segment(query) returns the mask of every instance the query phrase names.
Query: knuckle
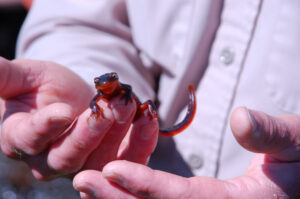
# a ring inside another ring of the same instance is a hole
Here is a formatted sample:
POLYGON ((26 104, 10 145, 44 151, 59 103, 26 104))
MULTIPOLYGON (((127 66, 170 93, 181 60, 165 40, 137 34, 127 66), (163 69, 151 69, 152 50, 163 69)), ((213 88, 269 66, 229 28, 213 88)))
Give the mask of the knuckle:
POLYGON ((2 144, 1 145, 1 150, 3 154, 10 158, 16 158, 16 155, 13 150, 10 149, 6 146, 2 144))
POLYGON ((1 143, 0 141, 1 146, 1 150, 3 154, 10 158, 15 158, 15 154, 13 148, 14 148, 10 143, 9 139, 7 139, 6 133, 6 129, 4 128, 2 129, 1 138, 1 143))
POLYGON ((43 151, 44 146, 40 143, 34 140, 30 140, 25 138, 18 138, 15 143, 16 143, 16 148, 20 149, 30 156, 34 156, 38 154, 43 151))
POLYGON ((79 152, 82 152, 87 150, 88 148, 89 150, 89 146, 88 142, 87 144, 85 140, 76 138, 75 136, 71 136, 70 138, 71 140, 73 149, 79 152))
POLYGON ((51 172, 51 173, 40 170, 32 169, 32 174, 34 177, 36 179, 40 181, 47 181, 51 180, 55 178, 55 176, 58 176, 58 173, 51 172))
POLYGON ((81 167, 74 163, 75 162, 66 161, 62 160, 62 161, 54 163, 49 163, 50 167, 54 170, 60 173, 64 174, 68 174, 73 173, 79 170, 81 167))
POLYGON ((55 154, 50 154, 48 158, 48 163, 50 168, 58 173, 67 174, 73 173, 77 171, 81 168, 81 164, 77 158, 75 157, 68 157, 55 154))

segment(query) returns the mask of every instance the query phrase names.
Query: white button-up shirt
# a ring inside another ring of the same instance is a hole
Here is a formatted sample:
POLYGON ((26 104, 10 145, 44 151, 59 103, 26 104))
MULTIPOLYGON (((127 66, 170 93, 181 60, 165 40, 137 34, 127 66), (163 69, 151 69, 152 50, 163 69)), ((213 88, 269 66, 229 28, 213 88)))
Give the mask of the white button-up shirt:
POLYGON ((35 0, 19 38, 17 51, 18 57, 55 61, 69 67, 92 85, 94 77, 109 71, 117 71, 122 81, 133 85, 134 90, 142 100, 155 99, 155 75, 160 74, 158 96, 161 105, 159 109, 160 117, 166 126, 171 125, 185 114, 184 107, 187 102, 187 85, 193 83, 197 88, 197 112, 194 121, 186 131, 172 138, 161 138, 149 166, 185 176, 199 175, 215 177, 223 179, 243 174, 253 154, 243 149, 235 140, 230 129, 229 122, 230 114, 235 107, 242 106, 263 111, 273 115, 288 113, 300 114, 300 88, 299 84, 300 70, 300 1, 296 0, 285 1, 281 0, 268 1, 256 0, 106 0, 35 0))

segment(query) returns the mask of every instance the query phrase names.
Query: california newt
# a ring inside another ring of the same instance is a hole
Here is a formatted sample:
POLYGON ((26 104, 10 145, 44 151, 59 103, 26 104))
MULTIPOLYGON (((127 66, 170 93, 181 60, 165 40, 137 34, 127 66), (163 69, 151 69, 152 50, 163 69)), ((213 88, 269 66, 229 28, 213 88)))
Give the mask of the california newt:
MULTIPOLYGON (((94 78, 95 86, 97 90, 97 93, 91 101, 90 103, 90 107, 92 110, 91 116, 96 117, 94 118, 104 117, 103 111, 101 107, 99 107, 97 103, 100 99, 104 98, 109 100, 116 96, 120 96, 126 100, 126 105, 130 100, 130 102, 134 101, 136 103, 137 109, 136 113, 134 117, 134 121, 141 117, 142 115, 146 114, 151 119, 158 119, 158 114, 155 106, 151 100, 149 100, 144 103, 142 103, 132 90, 131 86, 120 82, 117 73, 113 72, 111 73, 107 73, 98 77, 94 78)), ((159 128, 159 136, 173 136, 180 133, 188 127, 192 121, 195 115, 196 109, 196 103, 195 90, 192 84, 188 86, 189 93, 189 100, 187 113, 184 119, 179 123, 169 128, 163 129, 159 128)))

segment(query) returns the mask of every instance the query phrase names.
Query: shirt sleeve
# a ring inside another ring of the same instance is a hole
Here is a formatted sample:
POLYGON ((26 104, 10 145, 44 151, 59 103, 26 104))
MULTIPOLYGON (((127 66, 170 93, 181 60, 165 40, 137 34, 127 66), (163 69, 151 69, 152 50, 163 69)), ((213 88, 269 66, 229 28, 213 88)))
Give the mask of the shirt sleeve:
POLYGON ((139 52, 133 43, 126 10, 126 2, 121 0, 35 0, 21 30, 18 40, 16 53, 18 58, 34 59, 52 61, 67 67, 79 75, 90 84, 93 85, 93 78, 107 72, 117 71, 123 83, 131 84, 136 92, 142 100, 154 98, 154 80, 150 67, 146 67, 140 59, 139 52))

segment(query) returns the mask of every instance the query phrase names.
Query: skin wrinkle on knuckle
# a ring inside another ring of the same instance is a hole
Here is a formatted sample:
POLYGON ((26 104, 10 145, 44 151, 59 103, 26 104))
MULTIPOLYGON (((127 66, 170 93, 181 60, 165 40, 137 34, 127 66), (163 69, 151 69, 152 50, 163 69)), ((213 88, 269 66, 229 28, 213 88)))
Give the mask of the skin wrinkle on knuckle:
MULTIPOLYGON (((194 185, 192 178, 184 178, 184 182, 185 181, 182 189, 180 189, 185 191, 180 191, 180 192, 177 198, 186 199, 191 199, 195 198, 195 194, 196 194, 194 190, 198 188, 194 185)), ((197 195, 196 198, 198 197, 197 195)))
MULTIPOLYGON (((13 127, 15 128, 14 129, 11 133, 10 132, 8 137, 5 138, 9 140, 6 140, 11 144, 9 145, 15 146, 12 148, 17 148, 22 151, 23 151, 29 155, 37 155, 45 146, 41 143, 39 139, 33 136, 24 136, 24 130, 22 127, 22 123, 18 123, 18 125, 13 127)), ((8 135, 7 131, 9 131, 6 126, 11 124, 12 122, 6 123, 8 122, 4 122, 3 127, 3 133, 6 135, 8 135)))
POLYGON ((229 199, 234 198, 232 194, 230 193, 237 193, 239 194, 243 189, 244 191, 244 186, 247 186, 243 184, 245 183, 240 183, 240 181, 237 182, 235 179, 230 179, 228 180, 227 181, 224 186, 225 193, 224 198, 229 199))
POLYGON ((270 116, 268 116, 268 120, 266 129, 270 130, 268 131, 270 132, 266 132, 267 134, 265 141, 266 144, 276 145, 279 144, 281 144, 277 142, 284 141, 288 141, 285 139, 289 139, 290 133, 289 127, 279 118, 274 118, 270 116))
POLYGON ((71 143, 73 148, 77 151, 79 152, 86 151, 88 148, 89 150, 90 145, 89 144, 85 142, 86 141, 78 138, 79 137, 73 136, 71 134, 70 139, 71 143))
POLYGON ((265 144, 272 143, 272 142, 276 136, 276 135, 278 131, 277 126, 273 118, 268 116, 265 119, 264 117, 263 124, 263 128, 264 128, 262 133, 263 133, 264 138, 263 140, 265 144))
POLYGON ((264 115, 258 119, 260 119, 260 121, 258 127, 258 132, 254 133, 257 135, 256 140, 258 140, 261 146, 260 147, 270 144, 277 138, 279 131, 278 124, 277 124, 275 119, 272 117, 268 115, 264 115))
POLYGON ((23 129, 19 129, 19 125, 16 126, 10 125, 15 122, 12 120, 7 120, 2 124, 2 128, 1 143, 4 145, 6 145, 7 150, 10 156, 10 153, 14 154, 14 150, 10 150, 12 149, 16 149, 16 148, 20 149, 29 148, 27 142, 24 141, 25 136, 20 136, 19 137, 18 132, 23 129), (12 127, 14 127, 13 129, 12 131, 12 127))
MULTIPOLYGON (((264 193, 268 192, 268 186, 266 186, 265 182, 258 179, 254 177, 250 174, 243 176, 248 179, 246 180, 242 180, 238 181, 235 183, 231 182, 236 186, 234 188, 236 189, 232 190, 230 191, 232 192, 227 191, 229 196, 230 193, 239 193, 250 194, 250 197, 253 198, 258 198, 258 196, 262 196, 262 192, 264 193), (256 190, 255 192, 252 190, 256 190)), ((236 195, 239 196, 239 194, 236 195)), ((261 197, 264 198, 266 198, 265 197, 261 197)))
POLYGON ((195 194, 194 189, 196 187, 194 187, 190 178, 186 178, 178 176, 176 176, 176 179, 172 179, 171 177, 168 181, 168 187, 173 187, 171 188, 175 191, 172 194, 172 196, 176 196, 176 198, 185 199, 190 199, 195 198, 195 194))
MULTIPOLYGON (((15 148, 17 148, 25 152, 26 154, 31 155, 36 155, 41 152, 44 148, 45 146, 41 143, 40 143, 38 139, 34 139, 36 138, 29 136, 31 137, 19 135, 19 133, 15 133, 13 137, 14 141, 15 148)), ((22 132, 20 128, 19 130, 15 132, 22 132)))
MULTIPOLYGON (((19 65, 22 69, 24 79, 23 80, 24 85, 29 85, 30 88, 36 88, 40 86, 41 85, 46 73, 47 73, 49 67, 51 67, 51 66, 50 62, 36 61, 33 64, 29 65, 30 64, 23 65, 19 65), (33 65, 37 65, 40 67, 35 67, 33 65), (34 68, 33 70, 33 66, 34 68), (25 84, 26 83, 28 84, 25 84)), ((54 64, 53 62, 52 65, 54 64)))
POLYGON ((58 156, 59 155, 52 155, 52 157, 48 157, 48 164, 50 168, 51 169, 60 173, 64 174, 68 174, 73 173, 81 169, 81 165, 73 163, 75 162, 67 158, 58 156))

